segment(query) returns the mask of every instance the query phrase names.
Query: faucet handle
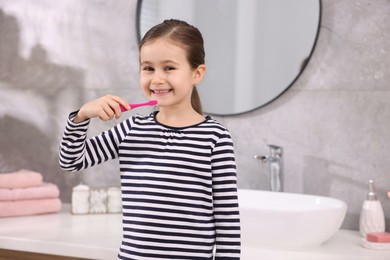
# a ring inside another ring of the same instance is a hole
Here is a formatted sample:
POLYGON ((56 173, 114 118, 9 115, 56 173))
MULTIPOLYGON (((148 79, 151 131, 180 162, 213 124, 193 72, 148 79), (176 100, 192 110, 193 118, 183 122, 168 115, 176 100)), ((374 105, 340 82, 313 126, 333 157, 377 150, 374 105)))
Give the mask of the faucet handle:
POLYGON ((283 149, 282 147, 275 145, 269 144, 271 145, 267 145, 270 149, 269 154, 268 156, 256 155, 255 154, 254 158, 259 160, 263 162, 267 162, 269 159, 276 158, 280 158, 282 157, 283 149))
POLYGON ((266 162, 268 158, 268 156, 254 155, 254 158, 259 160, 263 162, 266 162))

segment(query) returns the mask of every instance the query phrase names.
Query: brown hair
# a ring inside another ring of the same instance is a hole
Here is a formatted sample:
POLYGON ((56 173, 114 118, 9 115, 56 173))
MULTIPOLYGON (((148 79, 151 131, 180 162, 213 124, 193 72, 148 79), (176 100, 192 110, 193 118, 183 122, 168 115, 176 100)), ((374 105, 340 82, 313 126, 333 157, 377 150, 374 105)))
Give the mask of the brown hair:
MULTIPOLYGON (((164 37, 166 37, 177 43, 184 48, 187 54, 187 58, 189 63, 194 70, 200 65, 205 64, 205 57, 204 44, 202 35, 198 29, 184 21, 173 19, 165 20, 161 23, 151 28, 144 36, 141 41, 139 47, 139 51, 143 45, 154 40, 164 37)), ((191 100, 191 105, 199 114, 203 114, 201 102, 199 94, 195 86, 192 91, 191 100)))

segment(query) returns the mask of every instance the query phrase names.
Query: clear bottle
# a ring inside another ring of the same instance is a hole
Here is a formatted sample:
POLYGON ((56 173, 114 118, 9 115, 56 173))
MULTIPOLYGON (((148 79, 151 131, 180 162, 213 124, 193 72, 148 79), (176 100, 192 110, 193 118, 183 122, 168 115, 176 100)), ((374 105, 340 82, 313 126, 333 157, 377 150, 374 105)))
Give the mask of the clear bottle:
POLYGON ((376 232, 385 232, 385 219, 383 209, 381 203, 378 199, 377 195, 375 191, 374 182, 373 180, 369 180, 369 192, 366 199, 363 204, 360 217, 359 226, 360 234, 362 237, 366 237, 367 233, 376 232))

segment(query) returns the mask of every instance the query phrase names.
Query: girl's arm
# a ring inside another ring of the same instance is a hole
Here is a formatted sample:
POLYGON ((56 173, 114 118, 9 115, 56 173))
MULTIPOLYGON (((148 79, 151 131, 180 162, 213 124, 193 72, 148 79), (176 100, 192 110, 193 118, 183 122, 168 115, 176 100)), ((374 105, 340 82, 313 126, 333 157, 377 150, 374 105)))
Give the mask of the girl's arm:
POLYGON ((91 117, 92 118, 98 117, 102 120, 106 121, 114 117, 119 118, 121 114, 120 105, 128 107, 127 103, 119 97, 113 96, 105 96, 89 102, 82 106, 80 110, 75 112, 71 113, 67 121, 66 127, 60 144, 59 161, 61 169, 69 171, 78 171, 117 157, 118 155, 118 146, 125 135, 128 128, 129 123, 128 119, 117 126, 94 137, 87 139, 87 132, 91 117))
POLYGON ((240 239, 240 221, 238 201, 237 190, 237 178, 233 144, 230 134, 227 132, 220 137, 213 150, 212 156, 213 186, 213 192, 214 214, 216 229, 216 251, 215 260, 230 259, 240 259, 240 248, 241 244, 240 239))

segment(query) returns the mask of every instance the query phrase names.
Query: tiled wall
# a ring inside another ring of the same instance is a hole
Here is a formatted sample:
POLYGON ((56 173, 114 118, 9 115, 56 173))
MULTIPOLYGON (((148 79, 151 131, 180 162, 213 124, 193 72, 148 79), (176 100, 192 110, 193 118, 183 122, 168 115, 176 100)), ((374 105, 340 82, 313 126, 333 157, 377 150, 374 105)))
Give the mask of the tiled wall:
MULTIPOLYGON (((387 218, 388 231, 390 227, 390 200, 386 198, 385 191, 390 190, 390 72, 390 2, 386 0, 352 0, 338 1, 324 0, 320 35, 312 58, 303 74, 291 88, 277 100, 265 107, 243 115, 217 118, 230 129, 235 142, 240 188, 268 189, 267 167, 252 158, 254 154, 268 154, 267 144, 275 144, 284 147, 285 171, 285 191, 324 195, 342 199, 348 203, 348 212, 342 228, 357 229, 361 205, 367 191, 367 181, 374 178, 387 218)), ((67 114, 86 101, 108 93, 119 95, 134 102, 144 100, 138 88, 138 57, 135 27, 136 0, 103 1, 89 0, 51 1, 1 0, 0 8, 0 172, 6 172, 27 168, 43 173, 46 181, 56 183, 61 189, 63 201, 69 202, 71 187, 82 181, 92 186, 119 185, 118 161, 109 162, 81 173, 64 173, 59 170, 57 163, 58 142, 62 133, 67 114)), ((93 121, 90 134, 97 133, 115 124, 93 121)), ((137 113, 148 113, 149 109, 140 109, 137 113)))

